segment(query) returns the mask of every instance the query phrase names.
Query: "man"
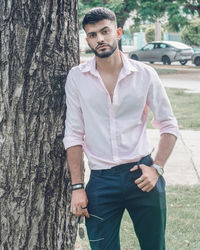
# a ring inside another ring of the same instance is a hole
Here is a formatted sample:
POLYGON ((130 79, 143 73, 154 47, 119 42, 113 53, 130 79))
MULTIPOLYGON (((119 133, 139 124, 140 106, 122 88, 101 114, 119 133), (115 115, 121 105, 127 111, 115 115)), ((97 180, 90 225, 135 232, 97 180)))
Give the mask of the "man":
MULTIPOLYGON (((164 166, 174 146, 178 132, 177 123, 172 111, 168 98, 156 72, 150 67, 140 62, 128 59, 118 50, 118 41, 122 35, 122 29, 117 27, 115 14, 108 9, 99 7, 91 10, 84 17, 82 24, 87 36, 87 41, 95 56, 92 60, 75 67, 69 72, 66 84, 66 94, 67 110, 65 136, 63 141, 67 152, 68 165, 71 173, 72 189, 71 211, 75 216, 86 216, 86 225, 91 248, 95 250, 120 250, 119 231, 121 219, 125 209, 127 209, 133 222, 136 234, 142 250, 165 250, 165 232, 166 216, 165 183, 162 175, 164 166), (146 126, 148 107, 152 110, 154 116, 153 125, 160 130, 159 148, 154 160, 149 156, 154 149, 148 142, 146 134, 146 126), (83 185, 82 168, 82 151, 86 153, 91 171, 90 179, 85 190, 83 185)), ((130 249, 135 248, 130 245, 130 249)))

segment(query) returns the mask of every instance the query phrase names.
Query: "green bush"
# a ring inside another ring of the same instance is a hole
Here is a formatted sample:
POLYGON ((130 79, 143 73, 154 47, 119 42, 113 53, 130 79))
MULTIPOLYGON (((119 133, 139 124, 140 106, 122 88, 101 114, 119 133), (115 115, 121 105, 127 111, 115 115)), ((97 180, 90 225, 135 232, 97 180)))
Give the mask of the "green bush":
MULTIPOLYGON (((151 26, 147 28, 145 32, 145 36, 146 40, 148 43, 154 41, 155 39, 155 26, 151 26)), ((164 37, 164 32, 162 28, 161 29, 161 37, 162 41, 164 37)))
POLYGON ((200 46, 200 18, 196 18, 196 19, 191 20, 188 25, 184 26, 184 27, 181 31, 181 38, 183 42, 191 46, 200 46))

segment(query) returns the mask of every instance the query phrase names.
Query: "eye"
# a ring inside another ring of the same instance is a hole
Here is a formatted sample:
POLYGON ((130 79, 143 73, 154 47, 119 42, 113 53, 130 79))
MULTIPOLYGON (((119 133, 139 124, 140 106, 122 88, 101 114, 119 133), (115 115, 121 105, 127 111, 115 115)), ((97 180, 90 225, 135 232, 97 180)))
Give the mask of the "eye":
POLYGON ((96 37, 96 33, 90 33, 90 34, 87 36, 91 39, 96 37))
POLYGON ((106 29, 102 31, 102 34, 105 35, 109 33, 108 29, 106 29))

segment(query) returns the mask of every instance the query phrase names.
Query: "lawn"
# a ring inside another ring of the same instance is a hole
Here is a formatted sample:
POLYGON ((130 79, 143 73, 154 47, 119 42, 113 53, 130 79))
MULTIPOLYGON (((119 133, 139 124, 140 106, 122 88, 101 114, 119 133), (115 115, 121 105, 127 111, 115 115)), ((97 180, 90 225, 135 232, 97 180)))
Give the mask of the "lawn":
MULTIPOLYGON (((188 93, 183 89, 170 88, 166 88, 166 90, 172 106, 174 114, 178 121, 179 127, 181 129, 183 129, 200 130, 200 93, 188 93)), ((148 127, 148 128, 152 128, 150 121, 151 121, 153 116, 151 112, 149 112, 148 127)))
MULTIPOLYGON (((166 239, 166 245, 168 250, 199 250, 200 248, 200 197, 199 195, 200 187, 199 185, 191 187, 181 186, 167 186, 167 216, 166 239)), ((140 250, 139 244, 134 232, 131 220, 127 212, 126 211, 123 217, 120 234, 121 240, 121 250, 140 250)), ((82 250, 89 250, 89 248, 87 237, 83 240, 78 239, 82 250)))
POLYGON ((154 70, 155 69, 159 75, 164 74, 174 74, 178 72, 179 71, 175 69, 171 69, 157 68, 155 66, 154 70))
MULTIPOLYGON (((166 192, 167 190, 167 216, 166 239, 166 245, 168 250, 199 250, 200 248, 200 198, 199 194, 200 186, 187 187, 185 186, 168 186, 166 192)), ((121 244, 122 250, 140 250, 137 238, 133 233, 133 229, 131 221, 128 214, 126 212, 123 218, 121 230, 121 244)))

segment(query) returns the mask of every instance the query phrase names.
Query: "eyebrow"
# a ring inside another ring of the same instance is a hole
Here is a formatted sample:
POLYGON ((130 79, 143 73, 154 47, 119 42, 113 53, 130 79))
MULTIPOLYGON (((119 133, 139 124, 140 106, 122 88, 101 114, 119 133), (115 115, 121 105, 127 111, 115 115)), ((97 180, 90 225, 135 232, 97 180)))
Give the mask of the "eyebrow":
MULTIPOLYGON (((111 28, 108 26, 104 26, 103 28, 98 31, 99 32, 100 32, 108 28, 111 28)), ((90 32, 88 33, 86 34, 88 35, 90 35, 93 34, 98 32, 90 32)))

